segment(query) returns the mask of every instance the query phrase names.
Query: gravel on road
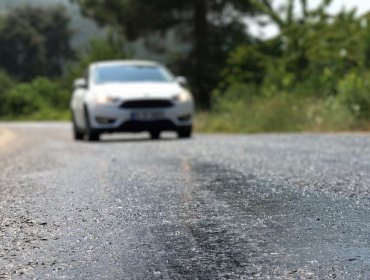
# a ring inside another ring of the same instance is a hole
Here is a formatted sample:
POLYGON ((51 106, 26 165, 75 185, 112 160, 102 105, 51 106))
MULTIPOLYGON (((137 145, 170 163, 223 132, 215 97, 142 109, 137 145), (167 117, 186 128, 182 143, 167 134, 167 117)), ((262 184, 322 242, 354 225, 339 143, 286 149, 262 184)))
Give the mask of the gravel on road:
POLYGON ((370 279, 370 134, 330 134, 212 135, 196 134, 192 140, 179 140, 169 134, 159 141, 150 141, 146 134, 106 136, 98 143, 74 142, 71 138, 71 125, 66 123, 1 123, 0 126, 15 134, 17 139, 0 148, 0 279, 370 279))

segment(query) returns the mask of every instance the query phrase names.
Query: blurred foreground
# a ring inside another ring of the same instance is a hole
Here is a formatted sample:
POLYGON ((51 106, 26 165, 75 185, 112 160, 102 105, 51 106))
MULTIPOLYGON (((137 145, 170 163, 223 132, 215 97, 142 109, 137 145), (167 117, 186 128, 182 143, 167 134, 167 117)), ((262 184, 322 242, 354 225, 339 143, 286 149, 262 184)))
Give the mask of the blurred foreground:
POLYGON ((71 125, 62 123, 43 123, 15 124, 4 123, 0 125, 15 134, 16 138, 4 148, 0 147, 0 279, 247 279, 368 279, 370 268, 369 186, 370 182, 369 165, 370 135, 271 135, 249 136, 214 136, 198 135, 192 140, 177 140, 172 135, 153 143, 146 134, 105 137, 101 143, 75 143, 70 136, 71 125))

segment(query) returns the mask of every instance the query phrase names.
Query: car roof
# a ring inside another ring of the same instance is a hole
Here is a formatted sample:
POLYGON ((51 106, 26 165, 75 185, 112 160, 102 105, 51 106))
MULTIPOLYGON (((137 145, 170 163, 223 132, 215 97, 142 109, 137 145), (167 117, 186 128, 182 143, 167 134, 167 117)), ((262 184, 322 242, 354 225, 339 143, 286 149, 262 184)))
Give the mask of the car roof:
POLYGON ((112 60, 108 61, 102 61, 93 63, 91 66, 96 67, 102 66, 119 65, 139 66, 160 66, 160 64, 154 61, 138 60, 112 60))

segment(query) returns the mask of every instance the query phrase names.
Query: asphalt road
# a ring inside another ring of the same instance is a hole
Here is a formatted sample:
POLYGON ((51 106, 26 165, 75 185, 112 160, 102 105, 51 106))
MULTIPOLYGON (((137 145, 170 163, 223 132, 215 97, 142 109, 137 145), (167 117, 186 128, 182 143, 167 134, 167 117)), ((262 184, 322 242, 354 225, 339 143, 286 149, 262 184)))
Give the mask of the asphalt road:
POLYGON ((15 136, 11 142, 0 147, 0 279, 333 279, 370 279, 370 134, 314 135, 259 135, 251 136, 197 135, 191 140, 178 140, 169 135, 162 141, 149 141, 146 135, 121 135, 103 138, 101 143, 72 142, 69 124, 17 124, 1 123, 0 127, 12 132, 15 136))

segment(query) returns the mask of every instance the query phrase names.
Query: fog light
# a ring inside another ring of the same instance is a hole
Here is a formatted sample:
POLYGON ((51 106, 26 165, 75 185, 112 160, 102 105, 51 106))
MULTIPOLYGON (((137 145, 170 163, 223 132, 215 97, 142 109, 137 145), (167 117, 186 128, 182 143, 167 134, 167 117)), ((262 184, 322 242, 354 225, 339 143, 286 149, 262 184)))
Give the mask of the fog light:
POLYGON ((104 117, 96 117, 96 121, 101 124, 111 124, 115 122, 115 119, 108 118, 104 117))

